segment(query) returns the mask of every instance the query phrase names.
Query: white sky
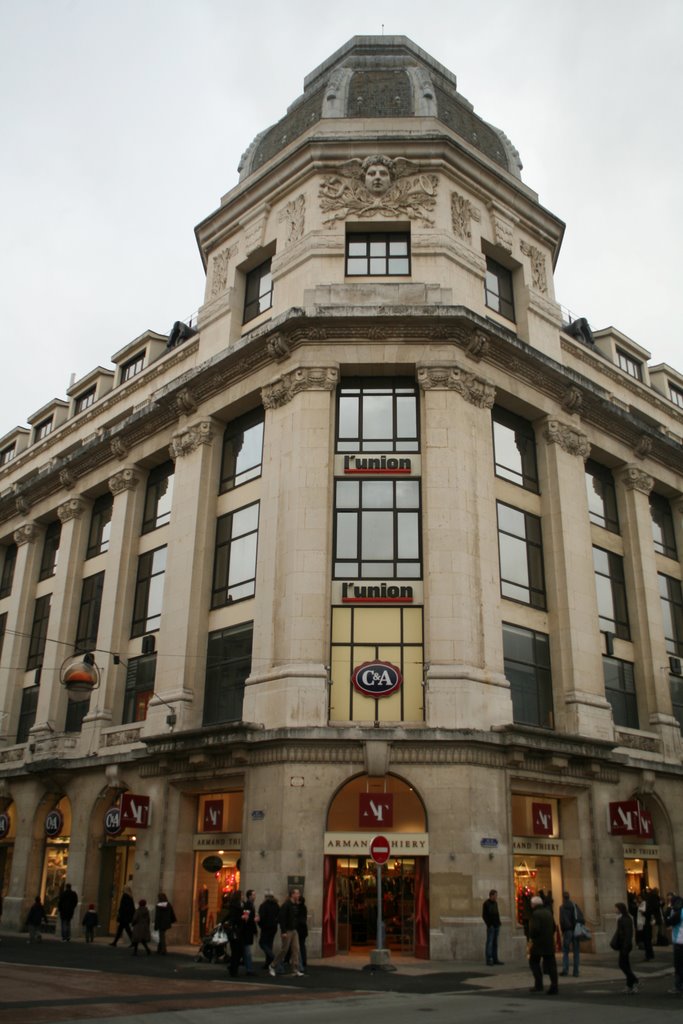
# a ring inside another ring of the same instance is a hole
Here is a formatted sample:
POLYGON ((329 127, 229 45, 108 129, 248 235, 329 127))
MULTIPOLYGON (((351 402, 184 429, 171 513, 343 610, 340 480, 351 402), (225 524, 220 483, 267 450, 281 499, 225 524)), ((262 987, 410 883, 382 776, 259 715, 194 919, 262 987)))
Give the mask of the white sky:
POLYGON ((97 365, 111 367, 111 355, 148 328, 167 334, 174 320, 187 318, 203 301, 203 269, 192 230, 237 182, 237 162, 255 135, 278 120, 303 89, 303 78, 355 34, 406 35, 457 75, 459 89, 483 118, 503 129, 521 153, 523 179, 568 226, 556 273, 557 300, 597 328, 613 325, 651 352, 652 360, 683 369, 676 251, 683 222, 683 57, 683 0, 407 0, 330 3, 306 0, 107 0, 0 0, 0 302, 1 316, 0 437, 55 397, 64 398, 72 371, 78 380, 97 365))

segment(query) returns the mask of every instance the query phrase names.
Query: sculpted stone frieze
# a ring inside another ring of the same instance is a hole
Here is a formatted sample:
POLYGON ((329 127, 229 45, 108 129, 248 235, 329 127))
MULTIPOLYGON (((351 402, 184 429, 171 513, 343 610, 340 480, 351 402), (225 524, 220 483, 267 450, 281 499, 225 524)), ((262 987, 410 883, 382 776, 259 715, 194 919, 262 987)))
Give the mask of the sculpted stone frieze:
POLYGON ((652 439, 650 437, 643 435, 639 439, 634 448, 634 452, 636 456, 642 459, 646 458, 651 454, 653 445, 652 439))
POLYGON ((191 415, 197 411, 197 402, 194 395, 189 388, 182 388, 176 396, 176 404, 180 414, 191 415))
POLYGON ((75 486, 76 478, 72 472, 67 469, 62 469, 59 474, 59 478, 62 485, 66 490, 71 490, 75 486))
POLYGON ((287 358, 290 353, 290 346, 286 337, 282 332, 278 332, 268 339, 267 346, 268 352, 271 358, 276 361, 281 361, 287 358))
POLYGON ((302 367, 282 375, 273 382, 262 388, 262 398, 263 404, 266 409, 278 408, 286 404, 299 392, 307 390, 315 390, 332 391, 336 388, 339 378, 339 370, 335 367, 302 367))
POLYGON ((495 400, 495 387, 489 382, 457 366, 419 366, 417 372, 417 380, 419 387, 423 390, 448 390, 455 391, 471 404, 477 407, 491 409, 495 400))
POLYGON ((505 211, 493 202, 488 204, 494 235, 495 243, 500 246, 508 252, 512 252, 513 244, 513 223, 516 219, 509 211, 505 211))
POLYGON ((468 356, 474 360, 479 361, 485 357, 488 352, 490 346, 490 342, 485 333, 479 330, 475 329, 471 334, 465 345, 465 350, 468 356))
POLYGON ((650 494, 654 486, 654 479, 648 474, 636 466, 627 466, 619 473, 619 477, 627 490, 633 490, 638 491, 646 495, 650 494))
POLYGON ((79 498, 71 498, 58 507, 57 511, 59 519, 63 524, 73 519, 79 519, 82 515, 85 508, 85 503, 79 498))
POLYGON ((18 547, 24 544, 30 544, 34 542, 38 539, 39 533, 37 526, 33 523, 28 523, 23 525, 14 531, 13 538, 15 543, 18 547))
POLYGON ((557 420, 549 420, 545 426, 544 435, 548 444, 558 444, 563 450, 569 454, 580 456, 585 460, 590 456, 590 444, 587 436, 577 430, 573 427, 562 423, 557 420))
POLYGON ((210 421, 205 420, 183 429, 173 435, 169 447, 170 456, 174 460, 196 451, 201 445, 212 444, 213 438, 213 428, 210 421))
POLYGON ((114 456, 120 459, 125 459, 128 454, 128 448, 120 438, 115 438, 111 440, 110 445, 111 451, 114 456))
POLYGON ((451 212, 453 232, 458 237, 468 242, 471 241, 471 220, 480 221, 481 217, 480 211, 465 197, 454 191, 451 194, 451 212))
POLYGON ((218 253, 214 254, 212 261, 212 284, 210 298, 214 298, 225 290, 227 286, 229 261, 235 250, 228 246, 224 246, 218 253))
POLYGON ((420 172, 419 165, 403 158, 393 159, 381 154, 368 156, 365 160, 353 159, 339 165, 335 173, 324 178, 319 190, 320 205, 324 222, 330 225, 351 215, 365 218, 375 215, 386 217, 406 217, 432 227, 435 221, 428 214, 435 208, 438 183, 437 175, 420 172))
POLYGON ((583 400, 582 395, 578 388, 571 386, 569 386, 562 397, 562 408, 567 412, 572 414, 580 412, 583 400))
POLYGON ((287 223, 287 243, 290 244, 298 241, 303 237, 305 224, 305 195, 302 193, 293 200, 288 202, 280 216, 280 220, 287 223))
POLYGON ((109 478, 108 483, 109 489, 114 496, 127 490, 134 490, 140 481, 134 469, 129 467, 123 469, 109 478))
POLYGON ((546 258, 544 253, 536 247, 521 240, 520 246, 522 253, 530 259, 532 278, 532 287, 543 294, 547 294, 546 258))

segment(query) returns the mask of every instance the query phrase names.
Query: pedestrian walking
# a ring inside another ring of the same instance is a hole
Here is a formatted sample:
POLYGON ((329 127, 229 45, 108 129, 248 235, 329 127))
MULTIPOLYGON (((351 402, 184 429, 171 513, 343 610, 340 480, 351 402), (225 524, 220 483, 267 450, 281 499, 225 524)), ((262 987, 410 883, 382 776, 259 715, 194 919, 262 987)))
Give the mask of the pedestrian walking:
POLYGON ((166 933, 176 921, 177 919, 172 906, 165 893, 161 892, 158 895, 157 903, 155 908, 154 927, 159 936, 156 954, 167 955, 167 948, 166 933))
POLYGON ((482 904, 482 918, 486 926, 485 959, 487 966, 503 965, 498 956, 498 940, 501 924, 499 909, 497 899, 498 895, 497 890, 491 889, 487 898, 482 904))
POLYGON ((48 921, 44 906, 39 895, 37 895, 28 913, 26 922, 28 929, 29 936, 28 943, 38 942, 42 941, 41 927, 48 924, 48 921))
POLYGON ((145 899, 140 899, 134 913, 131 924, 133 955, 138 956, 138 945, 142 945, 148 956, 151 952, 148 944, 151 940, 151 922, 149 909, 145 899))
POLYGON ((300 966, 299 949, 299 944, 297 928, 297 907, 301 894, 299 888, 293 888, 287 898, 280 907, 279 922, 281 934, 281 949, 269 966, 268 971, 274 977, 283 964, 287 953, 290 952, 290 972, 297 976, 304 976, 300 966))
POLYGON ((554 995, 558 993, 558 975, 555 954, 555 922, 551 911, 541 896, 534 896, 531 900, 531 916, 529 920, 529 938, 530 942, 529 963, 535 982, 530 992, 543 992, 543 972, 549 976, 550 984, 546 994, 554 995))
POLYGON ((246 894, 246 897, 242 905, 241 924, 241 933, 243 948, 242 954, 246 973, 249 977, 254 974, 253 965, 253 944, 254 938, 257 933, 255 900, 256 896, 255 890, 249 889, 246 894))
POLYGON ((78 896, 69 883, 66 883, 59 897, 57 907, 61 925, 61 933, 62 941, 70 941, 71 937, 71 924, 78 902, 78 896))
POLYGON ((86 943, 90 942, 94 942, 95 934, 95 930, 99 925, 98 915, 96 911, 94 903, 90 903, 82 919, 82 925, 84 929, 86 943))
POLYGON ((263 965, 264 970, 268 968, 274 959, 273 944, 277 931, 279 919, 279 905, 271 889, 265 889, 264 898, 258 909, 259 945, 264 954, 265 961, 263 965))
POLYGON ((121 896, 117 912, 117 929, 113 941, 109 944, 115 947, 125 931, 131 944, 132 940, 131 923, 136 910, 131 887, 126 885, 121 896))
POLYGON ((201 940, 206 936, 206 930, 209 905, 209 892, 207 884, 203 884, 199 891, 197 899, 197 905, 199 920, 199 934, 201 940))
POLYGON ((239 974, 239 966, 242 960, 244 951, 243 932, 243 904, 241 891, 237 890, 230 895, 223 918, 230 948, 230 955, 228 961, 228 971, 233 978, 239 974))
POLYGON ((306 942, 308 934, 308 924, 307 926, 308 910, 302 894, 297 905, 296 928, 299 944, 299 957, 300 969, 303 973, 307 965, 307 955, 306 942))
POLYGON ((665 923, 672 931, 671 937, 673 952, 674 978, 674 987, 669 990, 669 994, 676 994, 683 995, 683 899, 671 891, 667 896, 667 905, 664 916, 665 923))
POLYGON ((562 937, 562 965, 561 976, 567 976, 569 969, 569 953, 571 949, 573 964, 573 977, 579 977, 580 953, 580 942, 575 933, 576 923, 585 924, 585 919, 581 908, 571 900, 570 893, 566 890, 563 894, 563 901, 560 907, 560 929, 562 937))
POLYGON ((621 902, 614 905, 618 914, 616 930, 610 944, 611 948, 618 952, 618 967, 625 974, 628 994, 636 994, 639 990, 639 980, 633 973, 630 963, 630 954, 633 948, 634 936, 634 927, 632 918, 625 903, 621 902))

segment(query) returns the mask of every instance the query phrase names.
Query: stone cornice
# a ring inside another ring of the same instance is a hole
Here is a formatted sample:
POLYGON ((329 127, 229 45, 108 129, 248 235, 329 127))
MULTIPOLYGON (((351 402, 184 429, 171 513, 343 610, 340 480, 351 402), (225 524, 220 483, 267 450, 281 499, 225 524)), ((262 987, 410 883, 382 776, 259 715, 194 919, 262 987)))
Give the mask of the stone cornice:
POLYGON ((331 392, 335 390, 339 380, 339 369, 335 366, 321 367, 300 367, 282 375, 270 384, 266 385, 262 388, 262 399, 264 408, 271 409, 278 408, 288 403, 297 394, 302 391, 314 390, 331 392))
POLYGON ((580 456, 585 460, 589 457, 591 448, 588 438, 574 427, 563 423, 555 419, 548 419, 544 425, 543 436, 548 444, 557 444, 568 454, 580 456))
POLYGON ((454 391, 459 394, 469 403, 480 408, 491 409, 495 401, 495 388, 491 383, 456 365, 430 364, 417 364, 417 380, 419 387, 423 390, 447 390, 454 391))

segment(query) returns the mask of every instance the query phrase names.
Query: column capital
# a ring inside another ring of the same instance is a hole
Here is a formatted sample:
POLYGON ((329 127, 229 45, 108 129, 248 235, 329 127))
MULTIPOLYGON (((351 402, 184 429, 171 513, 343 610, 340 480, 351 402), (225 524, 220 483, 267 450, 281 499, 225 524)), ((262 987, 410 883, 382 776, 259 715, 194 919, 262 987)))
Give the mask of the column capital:
POLYGON ((29 544, 33 543, 41 536, 41 532, 37 524, 31 522, 22 525, 18 529, 14 531, 13 537, 15 543, 18 547, 24 544, 29 544))
POLYGON ((58 516, 62 524, 74 519, 80 519, 85 509, 85 502, 80 498, 70 498, 57 508, 58 516))
POLYGON ((302 391, 334 391, 339 381, 339 369, 337 365, 317 367, 300 367, 282 375, 262 388, 262 401, 265 409, 271 409, 280 407, 288 403, 297 394, 302 391))
POLYGON ((133 490, 137 487, 140 478, 133 467, 126 467, 110 477, 108 481, 108 485, 111 492, 114 496, 126 490, 133 490))
POLYGON ((214 436, 214 426, 211 420, 206 419, 180 429, 173 434, 169 448, 170 457, 174 460, 194 452, 202 445, 212 445, 214 436))
POLYGON ((654 487, 654 479, 648 474, 637 466, 629 465, 618 471, 615 475, 623 484, 626 490, 636 490, 648 496, 654 487))
POLYGON ((419 364, 417 368, 417 383, 421 390, 445 390, 454 391, 459 394, 467 401, 476 407, 488 409, 493 407, 495 400, 495 386, 483 378, 454 364, 442 364, 419 364))
POLYGON ((581 456, 584 461, 588 459, 591 448, 588 437, 574 427, 555 419, 548 419, 545 423, 543 435, 548 445, 557 443, 567 454, 581 456))

